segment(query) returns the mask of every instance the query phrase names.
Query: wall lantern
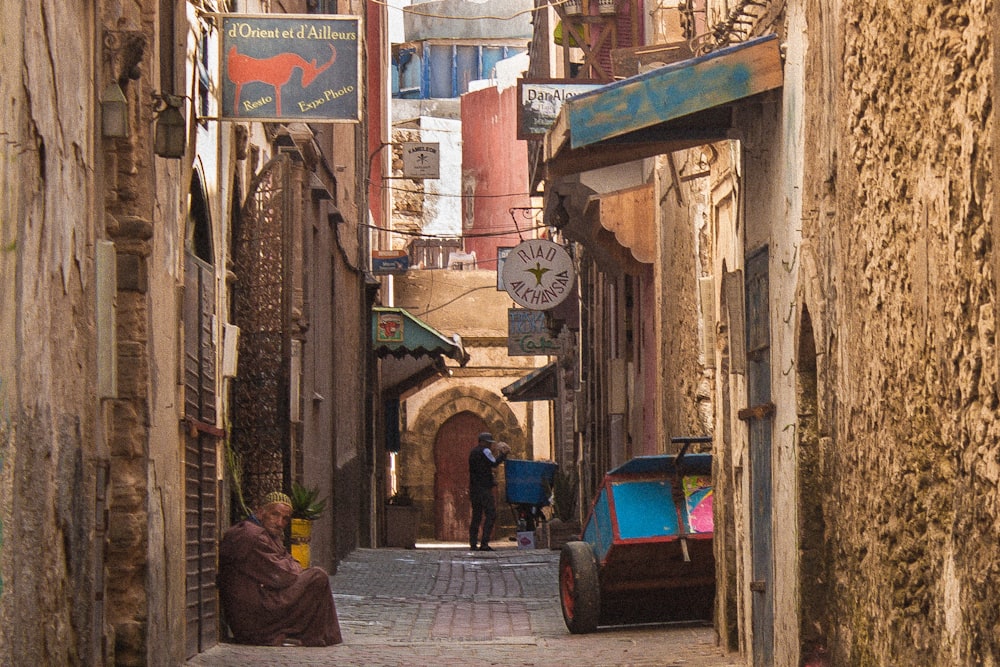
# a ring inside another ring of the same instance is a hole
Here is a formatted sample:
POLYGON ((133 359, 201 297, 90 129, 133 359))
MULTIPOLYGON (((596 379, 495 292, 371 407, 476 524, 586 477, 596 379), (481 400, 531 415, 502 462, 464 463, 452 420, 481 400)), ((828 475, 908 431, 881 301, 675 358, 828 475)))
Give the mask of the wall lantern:
POLYGON ((180 109, 183 103, 184 97, 165 94, 160 94, 158 98, 162 105, 156 120, 154 139, 154 151, 156 155, 165 158, 178 159, 184 156, 186 149, 187 125, 180 109))
POLYGON ((128 136, 128 105, 123 91, 118 82, 113 82, 103 92, 100 100, 101 106, 101 112, 102 136, 112 138, 123 138, 128 136))

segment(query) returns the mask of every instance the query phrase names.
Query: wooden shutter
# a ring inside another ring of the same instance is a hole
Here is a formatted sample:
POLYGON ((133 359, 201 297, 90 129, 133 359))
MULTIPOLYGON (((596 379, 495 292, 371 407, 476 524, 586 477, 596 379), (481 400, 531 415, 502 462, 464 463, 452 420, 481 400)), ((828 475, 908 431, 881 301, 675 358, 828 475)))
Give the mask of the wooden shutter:
POLYGON ((185 548, 186 570, 186 652, 190 657, 218 643, 218 599, 215 585, 218 530, 217 483, 217 447, 223 432, 216 426, 215 348, 212 328, 215 302, 214 273, 212 267, 187 253, 185 266, 184 319, 184 352, 185 414, 188 427, 185 438, 185 548))

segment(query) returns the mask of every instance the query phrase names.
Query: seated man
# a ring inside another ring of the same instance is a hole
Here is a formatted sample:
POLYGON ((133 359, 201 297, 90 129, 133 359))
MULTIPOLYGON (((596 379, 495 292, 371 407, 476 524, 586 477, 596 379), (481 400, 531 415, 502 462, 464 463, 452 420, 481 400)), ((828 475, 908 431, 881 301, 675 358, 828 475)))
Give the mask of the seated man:
POLYGON ((257 513, 226 530, 220 546, 218 584, 225 617, 237 642, 258 645, 281 645, 285 643, 297 643, 307 646, 325 646, 342 643, 342 637, 327 572, 317 567, 303 569, 284 547, 284 531, 290 520, 292 511, 290 498, 282 492, 268 493, 257 513))

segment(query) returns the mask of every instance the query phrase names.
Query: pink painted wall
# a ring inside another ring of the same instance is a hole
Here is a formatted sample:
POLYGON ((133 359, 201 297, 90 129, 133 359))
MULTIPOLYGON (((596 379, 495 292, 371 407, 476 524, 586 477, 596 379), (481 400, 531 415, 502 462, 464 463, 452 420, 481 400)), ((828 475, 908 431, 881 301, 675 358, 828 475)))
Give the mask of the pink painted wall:
MULTIPOLYGON (((497 247, 518 245, 519 239, 510 209, 529 207, 527 142, 516 139, 516 87, 509 87, 501 93, 495 87, 467 93, 461 97, 463 156, 463 189, 473 186, 474 197, 463 199, 463 228, 466 252, 476 252, 478 269, 496 270, 497 247), (471 213, 472 227, 468 226, 471 213)), ((523 230, 530 230, 534 223, 526 210, 514 210, 518 226, 523 230)), ((530 231, 523 235, 525 239, 534 237, 530 231)))

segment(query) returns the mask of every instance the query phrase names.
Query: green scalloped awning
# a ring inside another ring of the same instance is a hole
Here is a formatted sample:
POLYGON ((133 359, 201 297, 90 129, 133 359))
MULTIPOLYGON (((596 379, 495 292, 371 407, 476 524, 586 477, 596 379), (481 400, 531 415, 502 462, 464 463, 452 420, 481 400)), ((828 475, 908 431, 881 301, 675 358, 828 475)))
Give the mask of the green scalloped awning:
POLYGON ((462 345, 461 338, 456 334, 449 338, 404 309, 397 307, 376 306, 372 308, 372 339, 374 352, 380 357, 393 357, 400 358, 408 355, 413 357, 443 355, 455 360, 464 366, 469 361, 469 356, 462 345))

